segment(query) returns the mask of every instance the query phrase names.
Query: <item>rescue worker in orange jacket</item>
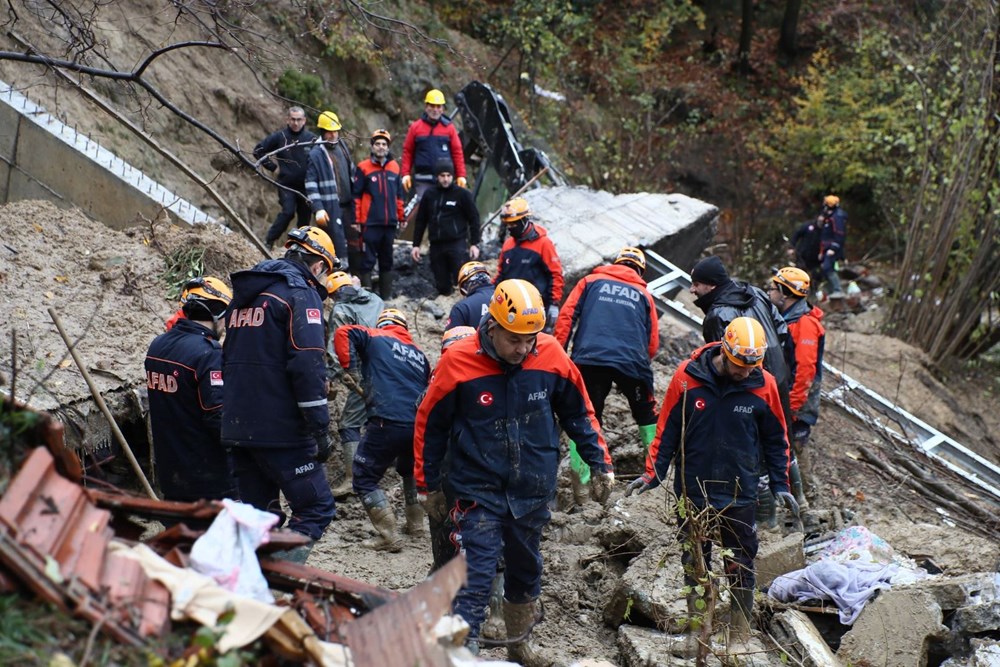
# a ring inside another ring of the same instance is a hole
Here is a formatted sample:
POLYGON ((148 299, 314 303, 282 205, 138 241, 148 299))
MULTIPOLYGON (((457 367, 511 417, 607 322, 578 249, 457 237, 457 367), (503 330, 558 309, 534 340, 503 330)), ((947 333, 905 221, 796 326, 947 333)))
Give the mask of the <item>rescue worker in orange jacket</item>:
MULTIPOLYGON (((470 625, 469 648, 478 648, 478 638, 500 556, 506 563, 504 614, 508 638, 523 637, 536 619, 534 602, 540 595, 542 568, 540 537, 551 516, 547 505, 556 491, 560 426, 578 443, 580 454, 593 469, 592 492, 599 501, 607 500, 613 481, 612 463, 578 370, 555 339, 542 333, 546 316, 538 290, 524 280, 508 280, 497 285, 487 318, 479 326, 477 335, 457 341, 442 355, 417 414, 415 437, 415 475, 429 516, 440 522, 450 514, 467 558, 469 583, 457 595, 454 608, 470 625)), ((526 640, 508 645, 509 659, 526 664, 540 664, 539 657, 526 640)))
MULTIPOLYGON (((718 518, 722 548, 732 553, 723 557, 734 603, 733 624, 740 635, 748 633, 755 581, 754 561, 758 548, 756 524, 759 460, 764 459, 769 476, 771 491, 797 513, 797 506, 788 484, 789 449, 783 413, 775 378, 762 367, 768 342, 762 325, 751 317, 738 317, 728 324, 721 341, 707 344, 697 350, 677 368, 663 400, 656 435, 648 454, 645 473, 630 484, 626 495, 657 487, 667 476, 669 465, 674 464, 674 491, 677 497, 687 499, 687 511, 678 515, 682 541, 688 541, 690 525, 687 519, 710 507, 718 518)), ((686 585, 698 584, 688 573, 693 572, 693 549, 682 550, 686 585)), ((702 544, 706 568, 710 560, 711 542, 702 544)), ((693 611, 693 599, 689 598, 689 611, 693 611)))
POLYGON ((334 335, 334 347, 341 366, 347 370, 353 362, 360 361, 368 416, 365 430, 353 461, 353 490, 360 498, 378 534, 376 538, 364 541, 363 546, 376 550, 399 551, 403 544, 397 535, 395 515, 386 495, 377 485, 393 461, 403 481, 407 535, 423 535, 424 512, 419 504, 413 474, 413 431, 417 404, 426 388, 430 373, 430 363, 410 336, 405 315, 397 309, 387 308, 380 314, 374 329, 355 325, 339 327, 334 335))
POLYGON ((353 193, 356 215, 359 249, 361 253, 359 277, 364 288, 372 289, 372 272, 377 263, 379 270, 379 294, 384 301, 392 298, 393 269, 393 246, 399 224, 405 225, 403 210, 403 192, 400 179, 399 166, 390 153, 391 135, 386 129, 377 129, 370 135, 371 156, 357 165, 353 183, 353 193))
POLYGON ((500 218, 509 236, 504 243, 498 258, 495 284, 512 278, 526 280, 534 285, 541 295, 546 309, 546 334, 554 330, 563 296, 564 283, 562 266, 554 244, 544 228, 532 220, 528 202, 522 198, 515 198, 505 203, 501 210, 500 218))
POLYGON ((801 507, 807 507, 801 470, 805 465, 806 453, 805 448, 813 426, 818 419, 825 338, 825 329, 821 321, 824 315, 822 310, 807 301, 811 285, 810 275, 802 269, 790 266, 781 268, 772 278, 769 293, 770 300, 779 310, 787 323, 793 347, 792 384, 790 395, 790 423, 789 433, 795 454, 790 470, 792 490, 801 507))
MULTIPOLYGON (((580 370, 599 423, 603 425, 602 417, 606 398, 614 384, 625 395, 640 432, 641 439, 647 449, 655 434, 657 417, 651 360, 659 348, 658 317, 654 302, 642 277, 646 267, 645 255, 640 248, 626 247, 619 251, 612 264, 598 267, 576 284, 563 305, 555 329, 555 337, 566 349, 572 343, 571 358, 580 370)), ((589 470, 577 453, 575 443, 570 441, 570 463, 576 475, 570 477, 574 483, 574 498, 578 505, 585 501, 584 487, 589 483, 589 470)))

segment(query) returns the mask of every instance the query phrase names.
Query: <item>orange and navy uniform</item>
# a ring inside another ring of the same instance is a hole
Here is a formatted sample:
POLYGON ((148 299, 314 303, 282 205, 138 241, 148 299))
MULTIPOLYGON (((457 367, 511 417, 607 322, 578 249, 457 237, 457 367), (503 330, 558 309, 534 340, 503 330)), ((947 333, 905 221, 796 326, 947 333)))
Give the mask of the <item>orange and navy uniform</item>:
POLYGON ((561 304, 564 287, 562 266, 554 245, 545 228, 533 222, 522 238, 514 238, 511 234, 505 241, 497 261, 498 273, 494 281, 495 285, 507 279, 523 279, 533 284, 539 291, 546 307, 561 304))
POLYGON ((402 175, 433 175, 435 162, 444 157, 450 157, 454 167, 454 175, 456 179, 466 177, 466 169, 462 144, 455 126, 449 117, 442 115, 438 121, 432 123, 425 113, 409 126, 403 145, 401 169, 402 175))
POLYGON ((652 296, 646 288, 646 282, 631 268, 622 264, 614 264, 599 267, 578 282, 561 308, 554 332, 555 337, 566 349, 573 341, 572 358, 575 364, 611 367, 631 377, 643 379, 652 388, 653 377, 650 361, 659 349, 658 316, 652 296))
POLYGON ((720 378, 711 361, 721 352, 721 343, 715 342, 701 347, 679 366, 672 379, 662 405, 656 435, 650 447, 643 479, 653 488, 665 477, 672 462, 675 466, 675 494, 685 495, 700 506, 708 504, 717 509, 756 504, 761 459, 770 478, 771 492, 789 492, 788 469, 790 456, 784 417, 776 381, 770 373, 761 368, 755 369, 743 382, 720 378))
POLYGON ((782 314, 787 323, 794 350, 792 369, 793 380, 790 396, 790 403, 793 418, 814 425, 818 417, 820 383, 822 376, 822 367, 825 343, 825 329, 821 321, 824 315, 823 310, 811 305, 804 298, 799 300, 782 314))
POLYGON ((448 498, 477 503, 502 516, 509 511, 516 519, 544 506, 554 496, 559 458, 559 426, 577 443, 579 455, 595 470, 612 471, 612 461, 579 372, 557 341, 547 334, 538 334, 536 347, 519 366, 511 366, 496 357, 483 324, 477 335, 456 341, 439 361, 418 411, 414 436, 415 476, 418 489, 429 491, 444 490, 448 498))
POLYGON ((178 310, 166 321, 165 326, 165 330, 167 331, 171 330, 176 323, 180 320, 186 318, 182 308, 178 308, 178 310))
POLYGON ((357 325, 347 325, 338 328, 334 334, 334 348, 339 362, 344 369, 349 369, 353 361, 360 361, 362 371, 368 415, 395 422, 412 424, 421 394, 425 391, 430 374, 430 364, 423 352, 418 348, 405 327, 394 325, 373 329, 357 325))
POLYGON ((353 185, 353 195, 355 204, 356 222, 362 225, 377 225, 395 227, 404 219, 403 189, 401 183, 399 164, 390 156, 381 164, 371 157, 357 164, 353 185))

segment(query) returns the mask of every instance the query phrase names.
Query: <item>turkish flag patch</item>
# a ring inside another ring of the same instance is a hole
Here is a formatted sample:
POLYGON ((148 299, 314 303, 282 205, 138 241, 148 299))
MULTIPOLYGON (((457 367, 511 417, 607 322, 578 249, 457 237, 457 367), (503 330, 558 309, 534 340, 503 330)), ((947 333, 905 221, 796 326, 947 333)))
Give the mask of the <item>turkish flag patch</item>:
POLYGON ((222 371, 220 370, 216 370, 214 371, 210 371, 210 385, 215 386, 224 386, 222 371))
POLYGON ((310 308, 306 310, 307 323, 312 324, 322 324, 322 318, 321 309, 310 308))

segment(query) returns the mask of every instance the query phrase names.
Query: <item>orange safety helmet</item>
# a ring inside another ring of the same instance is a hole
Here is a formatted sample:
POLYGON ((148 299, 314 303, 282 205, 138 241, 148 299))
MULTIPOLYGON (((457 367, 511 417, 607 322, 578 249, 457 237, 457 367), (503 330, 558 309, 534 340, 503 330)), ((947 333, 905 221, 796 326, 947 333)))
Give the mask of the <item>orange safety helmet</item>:
POLYGON ((823 201, 825 206, 832 208, 839 206, 840 200, 838 196, 830 194, 826 196, 823 201))
POLYGON ((811 281, 808 273, 800 268, 788 266, 780 269, 772 278, 772 282, 787 289, 792 294, 799 297, 806 297, 809 293, 811 281))
POLYGON ((405 314, 397 308, 385 308, 380 314, 376 323, 376 328, 380 328, 391 325, 396 325, 404 328, 408 328, 407 320, 405 314))
POLYGON ((442 337, 441 350, 443 351, 459 340, 475 335, 477 331, 474 327, 468 326, 458 326, 445 331, 442 337))
POLYGON ((192 301, 219 301, 228 306, 232 299, 232 292, 222 280, 209 276, 201 276, 188 280, 183 286, 179 300, 182 305, 192 301))
POLYGON ((544 328, 546 319, 545 308, 540 294, 536 287, 527 281, 519 279, 507 279, 497 285, 489 306, 489 314, 504 329, 517 334, 536 334, 544 328))
POLYGON ((332 295, 341 288, 354 285, 350 275, 342 271, 338 271, 329 275, 326 282, 327 292, 332 295))
POLYGON ((505 203, 501 209, 500 215, 501 221, 505 224, 512 224, 530 215, 531 213, 529 205, 525 199, 519 197, 510 200, 505 203))
POLYGON ((489 279, 489 271, 485 264, 476 260, 464 263, 459 270, 457 278, 457 285, 460 291, 463 295, 467 294, 465 287, 468 282, 478 275, 482 275, 489 279))
POLYGON ((373 144, 378 139, 383 139, 389 144, 391 144, 392 140, 391 136, 388 130, 384 129, 376 129, 372 134, 370 138, 370 143, 373 144))
POLYGON ((295 246, 307 253, 321 257, 327 266, 327 271, 332 272, 340 266, 340 261, 336 256, 336 252, 332 241, 327 233, 319 227, 311 226, 305 226, 291 230, 284 245, 287 250, 295 246))
POLYGON ((748 317, 738 317, 727 326, 722 341, 722 349, 728 359, 737 366, 744 367, 758 367, 762 365, 767 347, 766 336, 762 325, 755 319, 748 317))
POLYGON ((636 247, 624 247, 618 253, 613 263, 616 264, 624 264, 635 268, 641 276, 646 270, 646 261, 644 252, 640 249, 636 247))

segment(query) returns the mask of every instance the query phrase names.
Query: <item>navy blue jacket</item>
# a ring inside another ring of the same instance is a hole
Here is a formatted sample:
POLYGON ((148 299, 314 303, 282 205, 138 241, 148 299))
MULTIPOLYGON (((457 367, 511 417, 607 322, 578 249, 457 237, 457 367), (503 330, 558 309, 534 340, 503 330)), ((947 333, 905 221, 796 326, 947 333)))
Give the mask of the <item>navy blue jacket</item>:
POLYGON ((304 192, 304 184, 309 155, 313 142, 318 138, 311 131, 304 129, 297 133, 292 132, 290 128, 286 127, 273 133, 260 142, 253 150, 253 154, 256 159, 280 149, 285 148, 262 162, 261 166, 272 172, 280 165, 280 170, 276 179, 278 183, 292 187, 300 192, 304 192))
POLYGON ((678 367, 667 390, 661 410, 656 435, 650 446, 644 479, 653 487, 666 477, 669 465, 675 464, 675 492, 679 498, 684 493, 702 507, 706 501, 715 509, 756 503, 760 459, 764 462, 773 493, 788 492, 789 445, 786 436, 786 426, 774 377, 762 369, 755 369, 746 380, 736 382, 719 377, 712 364, 712 359, 721 353, 721 343, 714 343, 698 349, 678 367))
POLYGON ((430 373, 430 365, 425 355, 415 344, 406 328, 394 325, 373 329, 357 325, 347 325, 337 329, 334 335, 334 347, 341 366, 346 370, 358 358, 361 362, 368 418, 378 418, 401 423, 414 423, 417 405, 428 384, 430 373))
POLYGON ((222 348, 213 331, 188 319, 180 319, 170 330, 154 339, 147 353, 145 363, 152 435, 159 485, 167 500, 193 501, 203 498, 216 499, 237 497, 230 457, 220 443, 221 412, 223 395, 222 348))
POLYGON ((430 244, 461 240, 466 240, 472 245, 477 245, 481 242, 480 216, 471 191, 453 184, 445 188, 437 184, 424 194, 419 206, 415 223, 413 242, 414 247, 418 247, 422 241, 426 230, 430 244))
POLYGON ((447 330, 460 326, 469 326, 477 328, 488 311, 489 304, 496 287, 491 283, 486 283, 474 289, 472 293, 456 303, 451 310, 445 328, 447 330))
POLYGON ((578 452, 591 468, 603 472, 612 470, 612 462, 579 371, 553 336, 538 334, 536 347, 520 365, 513 366, 499 359, 485 330, 487 323, 481 324, 478 335, 456 341, 441 358, 418 410, 414 434, 415 477, 419 490, 445 490, 451 498, 475 501, 501 516, 509 510, 517 519, 546 504, 555 495, 559 450, 559 426, 577 443, 578 452))
POLYGON ((619 264, 598 267, 575 285, 560 312, 553 334, 566 349, 572 340, 572 359, 576 364, 614 368, 629 377, 643 380, 649 387, 653 388, 653 374, 650 361, 659 348, 658 317, 652 296, 646 288, 646 282, 630 267, 619 264))
POLYGON ((325 435, 329 424, 323 307, 326 290, 304 266, 288 259, 264 260, 252 269, 231 274, 234 296, 226 315, 227 333, 224 355, 225 388, 222 421, 222 440, 234 446, 271 448, 312 446, 319 435, 325 435))

